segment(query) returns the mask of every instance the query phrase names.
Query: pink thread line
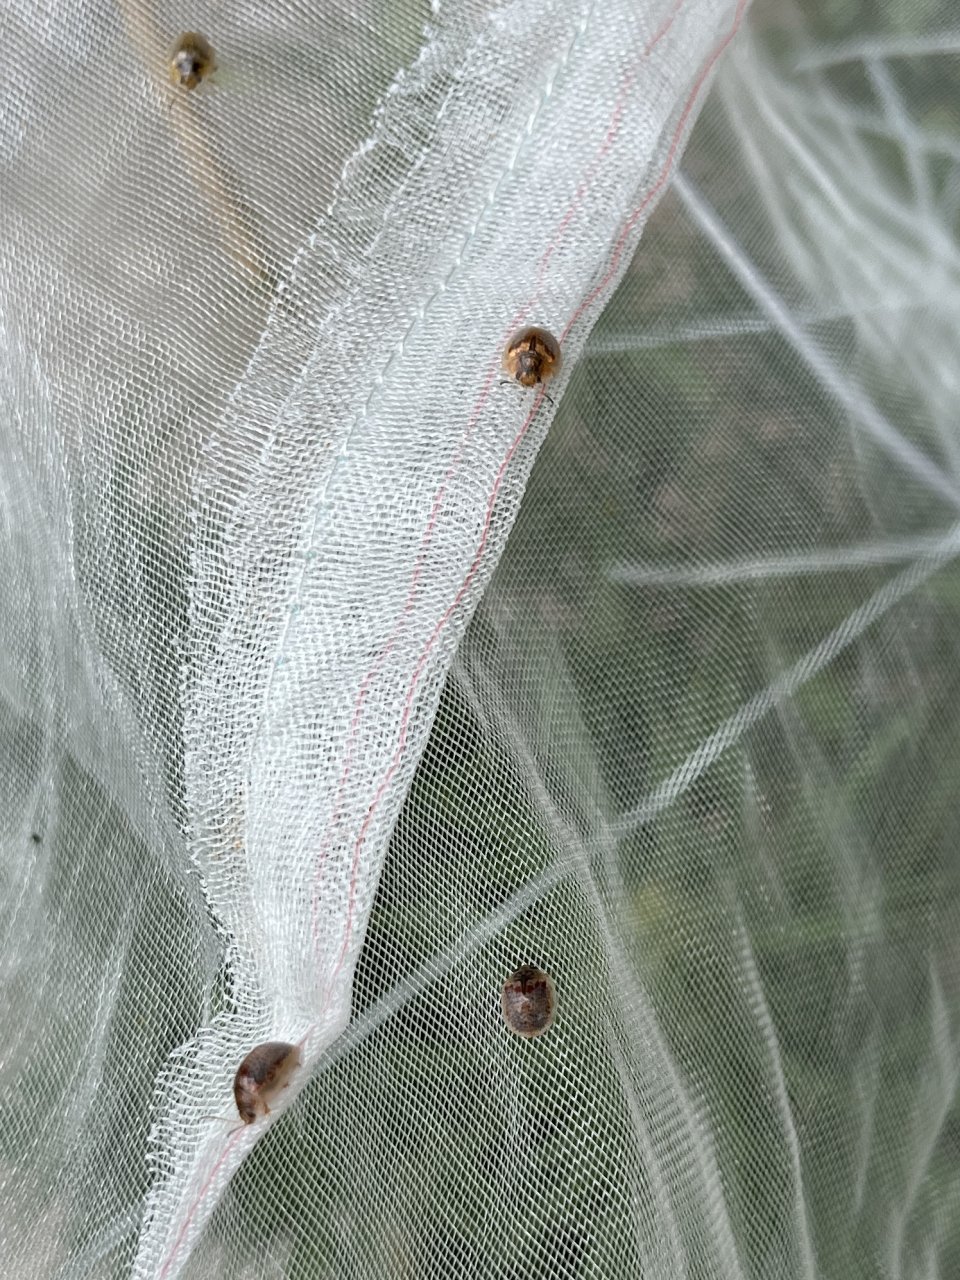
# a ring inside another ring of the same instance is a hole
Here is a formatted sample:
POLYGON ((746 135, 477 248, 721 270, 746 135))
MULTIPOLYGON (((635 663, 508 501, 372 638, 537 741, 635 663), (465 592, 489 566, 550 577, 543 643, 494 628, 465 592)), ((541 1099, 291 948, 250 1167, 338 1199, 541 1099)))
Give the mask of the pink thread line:
MULTIPOLYGON (((485 522, 477 552, 454 600, 436 625, 420 657, 407 692, 401 724, 401 735, 392 761, 367 811, 355 844, 348 903, 348 910, 341 949, 321 1011, 325 1011, 335 979, 343 964, 351 933, 356 890, 356 873, 364 839, 376 809, 398 765, 405 741, 416 686, 432 646, 466 592, 479 566, 489 533, 493 509, 506 470, 529 428, 544 395, 541 387, 531 410, 513 441, 498 471, 488 502, 485 522)), ((607 273, 576 309, 564 329, 562 338, 567 336, 573 324, 602 292, 615 273, 628 236, 643 212, 668 179, 686 124, 708 75, 739 29, 749 0, 738 0, 733 23, 706 61, 691 91, 675 130, 667 158, 657 181, 628 219, 618 238, 607 273)), ((232 1145, 231 1139, 198 1192, 161 1270, 159 1280, 164 1280, 193 1218, 232 1145)), ((671 26, 684 0, 678 0, 671 15, 645 49, 645 58, 671 26)), ((492 384, 493 374, 491 369, 466 431, 472 431, 492 384)), ((365 678, 366 687, 389 652, 388 647, 365 678)), ((427 529, 431 536, 440 507, 436 498, 427 529)), ((618 101, 611 129, 618 129, 622 107, 618 101)), ((359 693, 351 729, 357 724, 362 701, 359 693)), ((615 136, 609 130, 601 153, 605 155, 615 136)), ((551 243, 541 260, 543 270, 555 246, 551 243)), ((449 469, 438 492, 439 503, 450 477, 449 469)), ((558 238, 569 222, 569 210, 557 232, 558 238)), ((538 289, 520 315, 528 312, 538 294, 538 289)), ((409 594, 403 617, 413 602, 409 594)), ((411 586, 412 592, 419 572, 417 568, 411 586)), ((396 640, 395 634, 388 643, 391 649, 396 640)), ((580 187, 574 201, 584 193, 580 187)), ((466 433, 457 456, 461 456, 466 433)), ((427 544, 421 544, 421 556, 427 544)))
POLYGON ((520 311, 510 327, 511 332, 532 309, 539 297, 543 279, 550 261, 584 196, 592 184, 600 164, 606 157, 620 130, 626 98, 632 90, 644 61, 669 31, 686 0, 675 0, 673 9, 644 48, 641 60, 627 76, 618 94, 610 124, 599 149, 580 183, 552 241, 541 256, 533 293, 530 299, 520 311))
POLYGON ((684 0, 676 0, 674 7, 670 14, 646 46, 644 52, 644 56, 648 56, 667 33, 671 27, 675 19, 683 5, 684 0))
MULTIPOLYGON (((320 885, 331 838, 343 813, 343 796, 352 768, 354 749, 362 711, 373 680, 395 647, 416 598, 417 587, 449 483, 459 469, 465 449, 472 435, 493 383, 494 371, 491 367, 461 438, 456 452, 437 490, 419 550, 405 604, 394 622, 392 631, 372 666, 365 675, 358 691, 347 739, 344 763, 338 783, 334 811, 322 837, 311 894, 312 933, 315 954, 319 946, 319 903, 320 885)), ((626 99, 638 77, 641 63, 627 76, 616 102, 611 122, 598 152, 578 187, 553 239, 541 256, 532 296, 515 316, 503 337, 503 343, 532 310, 538 299, 550 260, 566 232, 584 196, 592 184, 600 164, 605 158, 619 133, 626 99)), ((644 48, 642 56, 645 60, 670 29, 685 0, 675 0, 674 8, 644 48)))
POLYGON ((223 1150, 199 1190, 196 1197, 189 1210, 168 1254, 159 1274, 158 1280, 165 1280, 171 1266, 179 1250, 197 1208, 205 1197, 217 1173, 222 1166, 238 1137, 238 1130, 228 1138, 223 1150))
POLYGON ((530 310, 539 292, 540 278, 584 195, 591 185, 601 162, 605 158, 619 133, 625 102, 639 75, 643 62, 669 31, 686 0, 675 0, 673 9, 644 48, 642 59, 627 77, 617 99, 609 127, 599 150, 578 187, 573 199, 558 229, 557 235, 542 256, 537 285, 533 298, 525 310, 530 310))
POLYGON ((737 33, 749 0, 738 0, 733 22, 730 29, 715 47, 702 67, 684 106, 673 135, 667 157, 656 182, 627 220, 619 235, 612 254, 609 268, 601 280, 586 296, 575 310, 563 330, 560 338, 561 346, 576 321, 593 303, 606 288, 616 272, 628 238, 634 226, 651 202, 667 183, 688 121, 704 83, 721 55, 737 33))

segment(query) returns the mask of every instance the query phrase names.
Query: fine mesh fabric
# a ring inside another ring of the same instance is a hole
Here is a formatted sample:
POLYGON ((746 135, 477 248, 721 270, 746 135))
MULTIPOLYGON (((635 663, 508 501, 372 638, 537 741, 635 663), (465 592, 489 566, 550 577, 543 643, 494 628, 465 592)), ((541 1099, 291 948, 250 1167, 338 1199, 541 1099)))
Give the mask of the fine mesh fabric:
POLYGON ((960 716, 960 373, 960 30, 949 0, 477 0, 7 3, 0 27, 0 1277, 153 1278, 885 1280, 960 1277, 960 716), (231 1084, 246 1052, 268 1039, 296 1043, 304 1062, 266 1116, 241 1126, 231 1084), (503 979, 521 963, 546 969, 557 986, 556 1023, 535 1040, 511 1035, 500 1010, 503 979), (513 329, 542 323, 561 341, 563 370, 540 389, 502 382, 500 354, 513 329), (170 82, 170 49, 187 30, 209 39, 217 68, 192 91, 170 82))

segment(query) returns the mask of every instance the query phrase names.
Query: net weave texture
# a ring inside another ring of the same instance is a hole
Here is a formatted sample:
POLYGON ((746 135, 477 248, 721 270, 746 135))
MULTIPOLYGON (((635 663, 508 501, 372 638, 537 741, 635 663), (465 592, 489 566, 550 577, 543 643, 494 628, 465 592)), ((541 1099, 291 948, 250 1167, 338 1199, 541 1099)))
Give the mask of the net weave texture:
POLYGON ((8 1, 0 17, 0 1227, 3 1277, 272 1278, 917 1280, 960 1276, 960 838, 958 321, 960 317, 960 79, 949 3, 693 0, 181 3, 8 1), (296 1043, 304 1063, 267 1115, 240 1126, 231 1083, 247 1051, 268 1039, 296 1043), (501 983, 521 963, 546 969, 557 987, 556 1023, 535 1040, 511 1035, 500 1012, 501 983), (550 328, 564 351, 560 376, 531 390, 501 380, 503 344, 522 323, 550 328), (209 39, 217 67, 190 91, 170 81, 169 54, 184 31, 209 39))

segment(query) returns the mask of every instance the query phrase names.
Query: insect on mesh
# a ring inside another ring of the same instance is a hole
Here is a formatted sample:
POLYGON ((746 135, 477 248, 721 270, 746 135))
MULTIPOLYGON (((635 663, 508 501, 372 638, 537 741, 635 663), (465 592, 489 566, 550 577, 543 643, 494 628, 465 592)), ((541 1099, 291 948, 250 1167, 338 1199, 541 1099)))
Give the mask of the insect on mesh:
POLYGON ((11 0, 0 16, 0 850, 0 1274, 45 1277, 391 1277, 904 1278, 960 1275, 958 720, 960 437, 956 431, 960 116, 950 1, 762 0, 459 3, 33 3, 11 0), (241 1059, 265 1040, 293 1043, 304 1060, 267 1115, 241 1126, 230 1087, 241 1059), (563 371, 540 388, 501 383, 504 341, 520 323, 544 324, 562 343, 563 371), (556 984, 556 1020, 535 1039, 510 1034, 500 1007, 504 980, 532 964, 556 984), (208 39, 216 66, 192 89, 172 83, 167 62, 182 32, 208 39))

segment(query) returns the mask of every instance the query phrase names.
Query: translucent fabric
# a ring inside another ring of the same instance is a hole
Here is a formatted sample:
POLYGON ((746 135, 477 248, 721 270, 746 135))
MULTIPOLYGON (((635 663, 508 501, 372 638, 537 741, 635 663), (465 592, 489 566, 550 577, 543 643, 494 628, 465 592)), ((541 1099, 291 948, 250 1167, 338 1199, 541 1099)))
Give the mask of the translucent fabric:
POLYGON ((386 1277, 915 1278, 960 1275, 958 716, 960 437, 956 431, 960 110, 949 6, 716 0, 434 4, 37 4, 14 0, 0 17, 5 73, 0 85, 0 921, 0 1274, 46 1277, 386 1277), (303 1062, 263 1116, 241 1125, 231 1088, 241 1059, 265 1040, 294 1044, 303 1062), (537 965, 556 984, 556 1021, 533 1039, 511 1034, 501 1011, 501 985, 519 965, 537 965), (504 382, 499 358, 514 329, 542 323, 561 342, 562 370, 541 387, 504 382), (188 30, 209 41, 214 63, 191 89, 170 79, 169 57, 188 30))

